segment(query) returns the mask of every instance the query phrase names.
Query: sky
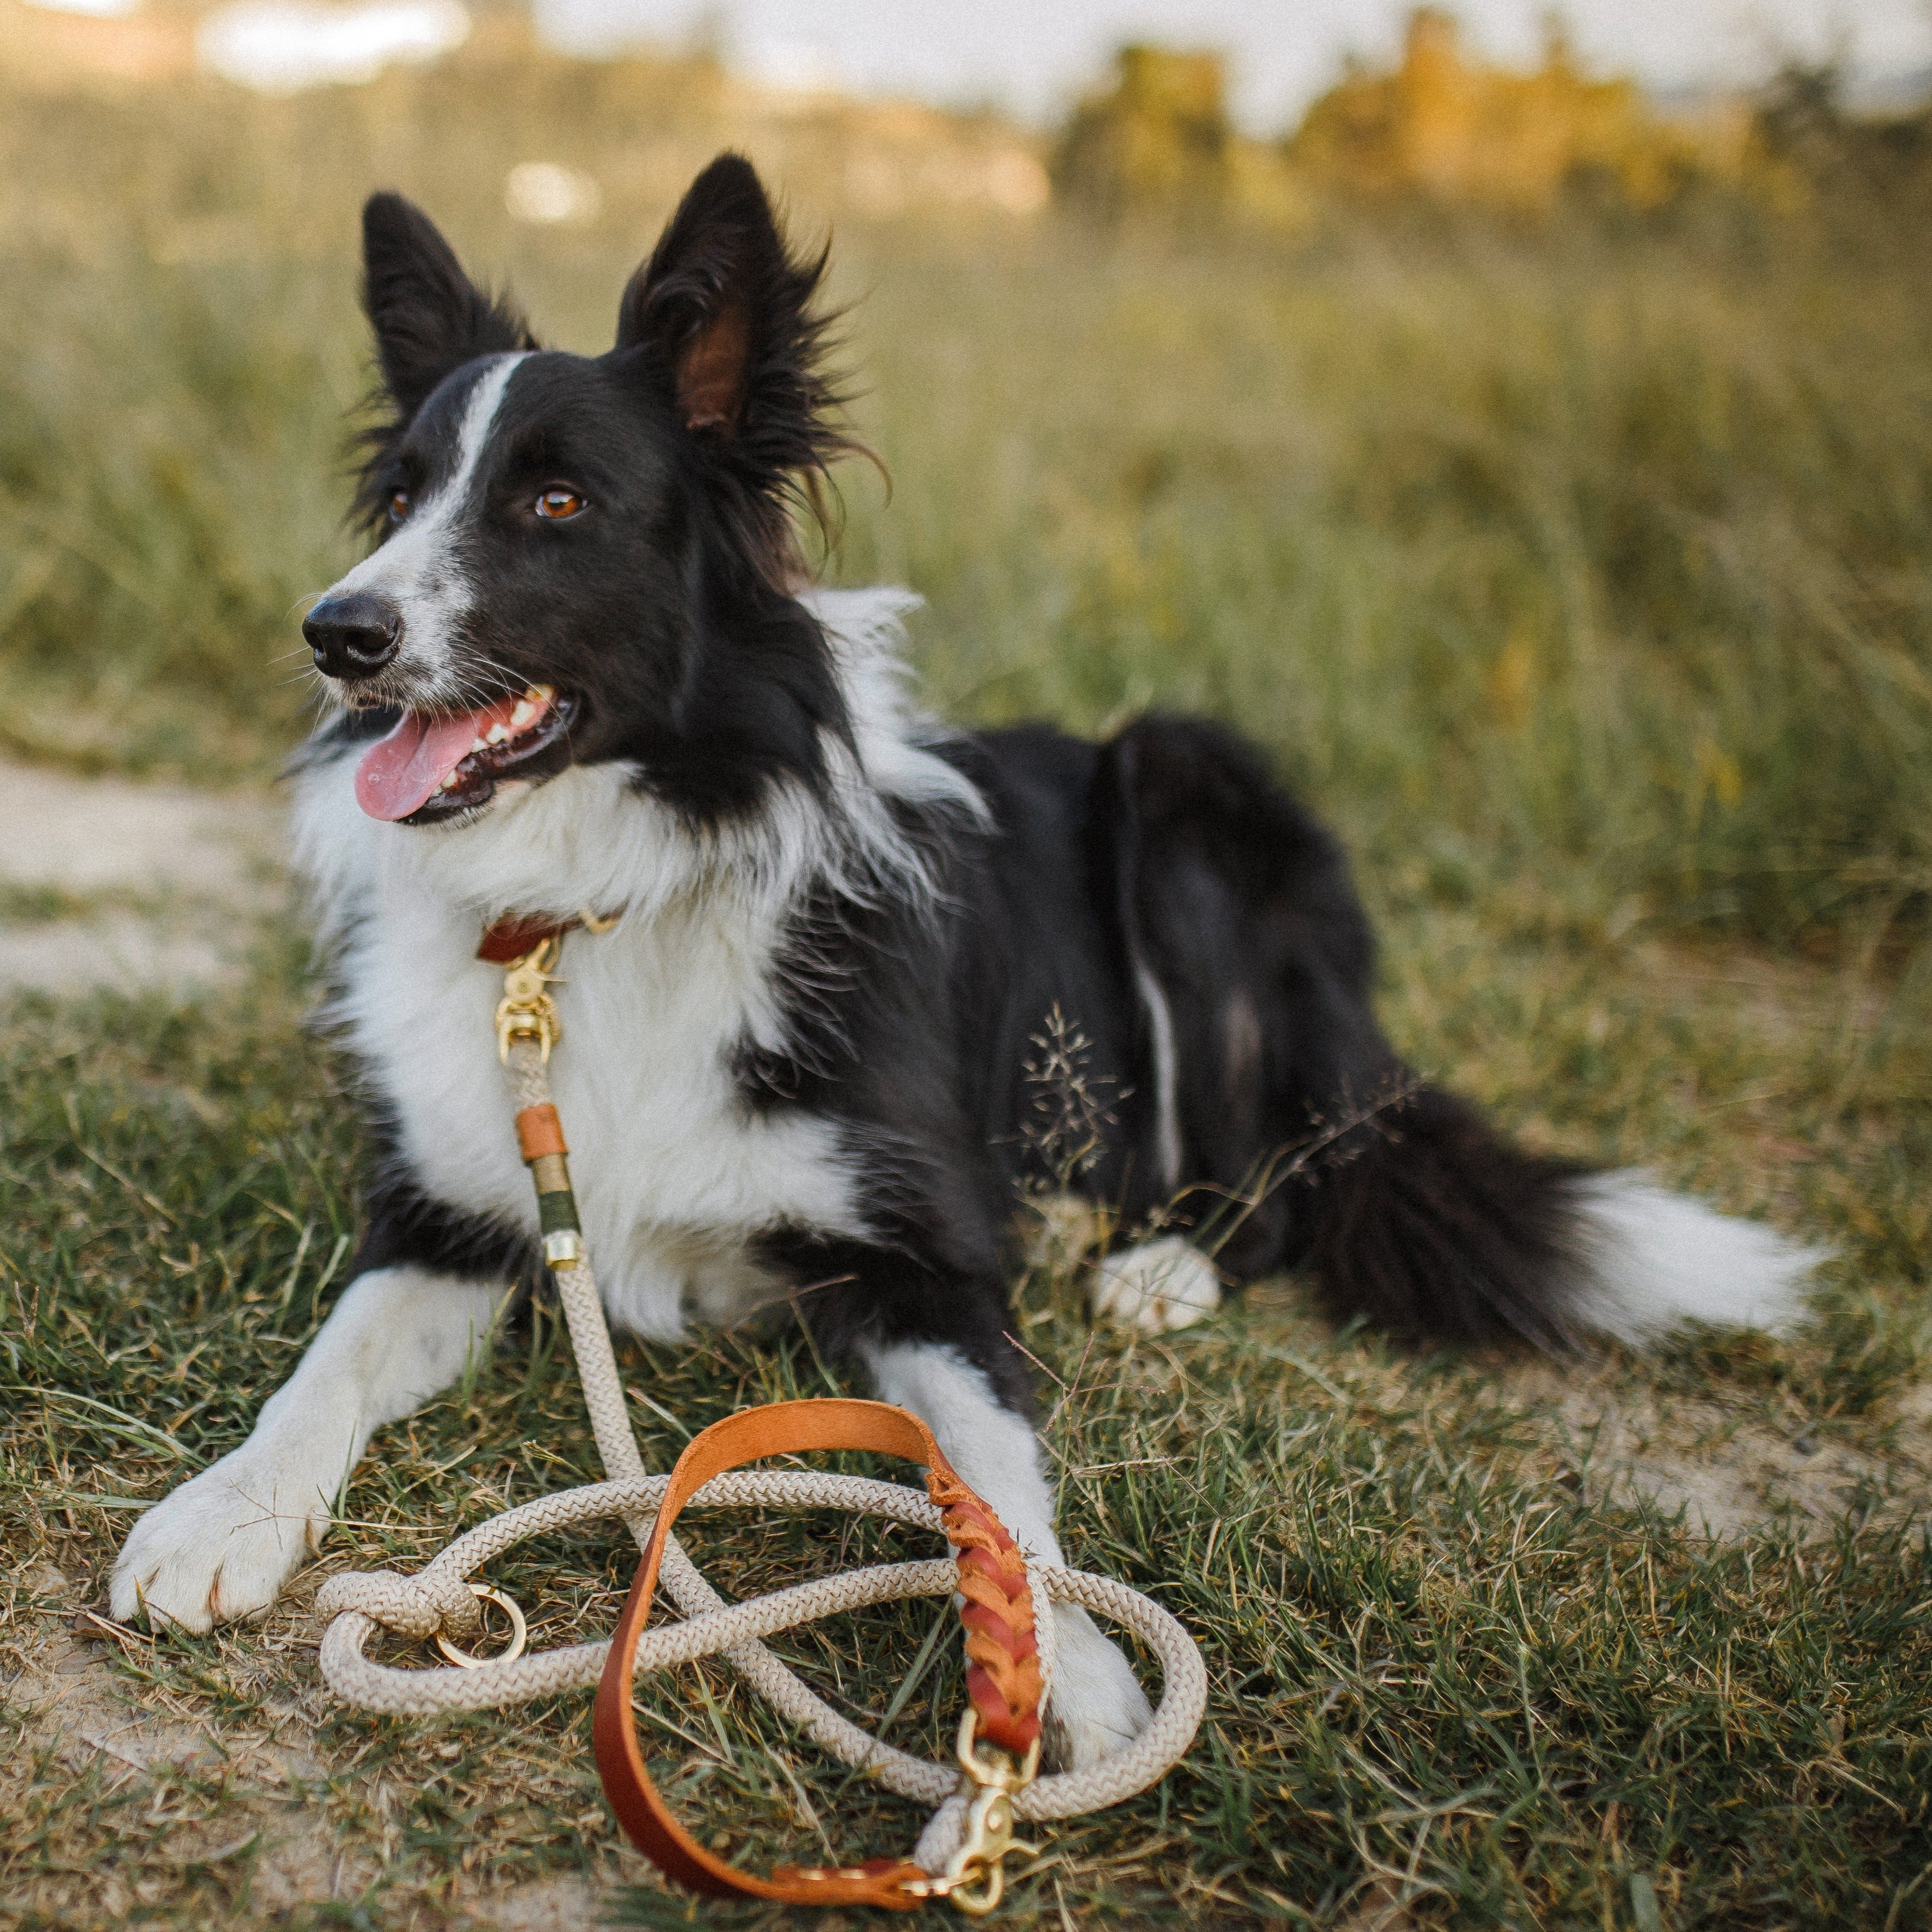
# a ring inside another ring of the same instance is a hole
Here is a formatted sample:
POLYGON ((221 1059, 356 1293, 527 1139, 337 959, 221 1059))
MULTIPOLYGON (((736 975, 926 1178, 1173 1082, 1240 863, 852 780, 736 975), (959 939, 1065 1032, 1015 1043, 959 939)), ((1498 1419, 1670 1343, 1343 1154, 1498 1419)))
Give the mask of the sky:
MULTIPOLYGON (((548 38, 590 50, 628 38, 672 42, 704 35, 721 42, 735 65, 772 82, 911 95, 950 105, 989 102, 1034 121, 1052 121, 1100 72, 1114 47, 1131 38, 1221 50, 1228 56, 1234 111, 1250 132, 1277 132, 1334 80, 1349 52, 1385 61, 1396 49, 1412 0, 533 0, 548 38)), ((1858 76, 1879 80, 1932 68, 1932 0, 1571 0, 1562 10, 1585 64, 1604 72, 1630 73, 1659 91, 1692 90, 1759 80, 1790 52, 1819 58, 1843 48, 1858 76)), ((1471 41, 1495 58, 1530 62, 1539 51, 1546 0, 1454 0, 1471 41)))

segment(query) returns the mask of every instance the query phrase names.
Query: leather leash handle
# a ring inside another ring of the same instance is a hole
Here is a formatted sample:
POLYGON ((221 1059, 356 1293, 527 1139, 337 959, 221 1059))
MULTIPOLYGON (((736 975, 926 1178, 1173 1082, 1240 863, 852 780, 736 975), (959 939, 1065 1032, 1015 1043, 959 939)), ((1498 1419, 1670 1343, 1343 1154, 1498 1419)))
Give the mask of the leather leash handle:
POLYGON ((637 1646, 648 1616, 663 1554, 676 1516, 693 1494, 713 1477, 746 1463, 779 1454, 854 1449, 890 1454, 926 1466, 928 1496, 944 1515, 946 1532, 957 1554, 968 1664, 967 1681, 982 1738, 1022 1760, 1040 1736, 1040 1683, 1032 1600, 1022 1553, 992 1510, 958 1478, 925 1424, 905 1410, 877 1402, 826 1398, 770 1405, 739 1412, 708 1427, 690 1442, 675 1466, 612 1643, 596 1697, 592 1736, 606 1797, 629 1838, 668 1879, 707 1897, 752 1897, 787 1903, 916 1908, 926 1899, 912 1888, 928 1875, 910 1861, 882 1858, 857 1868, 806 1871, 781 1867, 767 1878, 730 1866, 698 1843, 673 1816, 649 1778, 639 1745, 632 1693, 637 1646))

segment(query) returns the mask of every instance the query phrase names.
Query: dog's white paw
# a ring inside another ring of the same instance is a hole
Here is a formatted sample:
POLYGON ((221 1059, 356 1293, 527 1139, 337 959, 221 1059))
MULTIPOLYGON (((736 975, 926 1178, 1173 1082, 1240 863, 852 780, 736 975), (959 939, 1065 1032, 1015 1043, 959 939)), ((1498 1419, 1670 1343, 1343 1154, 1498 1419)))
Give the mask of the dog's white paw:
POLYGON ((1053 1679, 1044 1718, 1048 1754, 1058 1770, 1084 1770, 1124 1748, 1144 1731, 1152 1718, 1151 1708, 1124 1654, 1096 1626, 1087 1611, 1075 1604, 1054 1605, 1055 1648, 1053 1679))
POLYGON ((1219 1276, 1209 1258, 1179 1236, 1168 1236, 1105 1258, 1095 1267, 1090 1302, 1096 1316, 1147 1333, 1160 1334, 1190 1326, 1216 1311, 1222 1299, 1219 1276))
POLYGON ((142 1614, 198 1634, 215 1624, 256 1616, 272 1606, 284 1584, 316 1548, 328 1521, 326 1504, 312 1482, 304 1484, 244 1448, 220 1460, 143 1514, 133 1528, 116 1566, 111 1583, 112 1616, 125 1623, 142 1614))

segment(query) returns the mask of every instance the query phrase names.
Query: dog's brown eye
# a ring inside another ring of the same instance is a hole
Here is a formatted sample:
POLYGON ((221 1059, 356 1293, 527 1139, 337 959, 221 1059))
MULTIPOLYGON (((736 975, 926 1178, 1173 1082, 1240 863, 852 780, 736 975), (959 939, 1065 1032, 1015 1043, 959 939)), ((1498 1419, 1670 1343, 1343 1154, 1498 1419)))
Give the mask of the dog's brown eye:
POLYGON ((411 497, 407 491, 398 488, 392 493, 388 502, 388 514, 392 523, 399 524, 406 520, 412 507, 411 497))
POLYGON ((548 520, 567 520, 578 516, 587 507, 584 499, 577 491, 560 487, 548 489, 537 498, 535 512, 540 517, 548 520))

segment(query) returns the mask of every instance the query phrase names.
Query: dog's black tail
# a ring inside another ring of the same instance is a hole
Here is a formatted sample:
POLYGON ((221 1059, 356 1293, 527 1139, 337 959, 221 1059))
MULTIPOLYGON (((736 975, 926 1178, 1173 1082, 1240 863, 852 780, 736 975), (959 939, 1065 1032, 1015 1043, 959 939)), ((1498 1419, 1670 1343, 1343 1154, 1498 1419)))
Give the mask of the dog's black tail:
POLYGON ((1307 1264, 1335 1313, 1410 1335, 1468 1343, 1513 1340, 1558 1348, 1594 1330, 1638 1341, 1685 1316, 1773 1325, 1790 1318, 1816 1252, 1626 1174, 1600 1174, 1515 1147, 1467 1102, 1410 1075, 1380 1031, 1371 1010, 1373 940, 1339 844, 1270 778, 1256 752, 1230 733, 1204 723, 1151 717, 1127 728, 1107 747, 1096 805, 1124 942, 1143 1006, 1150 1084, 1166 1097, 1165 1146, 1148 1149, 1147 1169, 1185 1172, 1201 1240, 1234 1280, 1307 1264))
POLYGON ((1470 1104, 1432 1085, 1404 1083, 1330 1141, 1318 1137, 1280 1185, 1294 1192, 1274 1265, 1305 1260, 1335 1314, 1361 1317, 1397 1334, 1473 1343, 1514 1338, 1545 1348, 1566 1346, 1587 1327, 1588 1231, 1576 1168, 1522 1151, 1497 1134, 1470 1104))

